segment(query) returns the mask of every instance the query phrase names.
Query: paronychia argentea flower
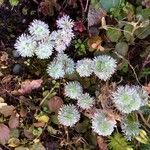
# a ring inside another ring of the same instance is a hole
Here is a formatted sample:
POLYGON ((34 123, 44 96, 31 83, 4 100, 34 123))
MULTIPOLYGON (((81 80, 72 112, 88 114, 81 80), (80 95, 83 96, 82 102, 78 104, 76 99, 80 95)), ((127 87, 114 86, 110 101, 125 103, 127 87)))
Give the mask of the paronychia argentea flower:
POLYGON ((85 94, 81 94, 79 97, 78 95, 78 101, 77 102, 78 106, 82 108, 83 109, 87 109, 91 108, 94 104, 95 103, 94 98, 89 95, 88 93, 83 93, 85 94))
POLYGON ((75 105, 63 105, 60 109, 58 113, 58 119, 60 123, 61 124, 65 126, 70 126, 70 127, 72 126, 79 121, 80 117, 80 115, 75 105))
POLYGON ((90 59, 87 58, 77 61, 76 67, 76 71, 78 72, 81 77, 86 77, 91 75, 93 71, 93 61, 90 59))
POLYGON ((22 35, 18 37, 14 46, 18 53, 23 57, 32 57, 34 54, 37 44, 31 36, 26 34, 22 34, 22 35))
POLYGON ((98 78, 105 81, 110 78, 115 71, 117 66, 116 64, 116 60, 113 58, 109 56, 105 55, 100 55, 102 56, 96 56, 93 61, 94 63, 94 67, 93 67, 95 75, 99 77, 98 78))
POLYGON ((63 16, 57 20, 57 27, 61 29, 66 29, 64 30, 72 29, 74 25, 74 23, 72 19, 69 19, 71 18, 67 15, 65 15, 63 16))
POLYGON ((97 133, 98 135, 105 136, 111 135, 114 130, 114 127, 116 127, 116 123, 113 119, 113 121, 107 118, 107 116, 102 112, 99 112, 95 113, 92 119, 92 127, 93 131, 97 133))
POLYGON ((77 81, 70 81, 72 82, 68 82, 66 86, 65 84, 64 93, 65 95, 73 99, 77 99, 78 97, 79 96, 80 96, 83 90, 79 82, 77 81))
POLYGON ((50 43, 50 41, 45 40, 43 41, 38 42, 38 45, 35 51, 35 55, 36 54, 38 58, 42 59, 46 59, 50 57, 52 55, 53 51, 53 45, 54 44, 50 43))
POLYGON ((48 25, 44 22, 40 20, 35 20, 37 19, 33 20, 33 21, 29 26, 29 32, 33 37, 35 40, 43 40, 43 39, 48 37, 50 32, 49 29, 48 25))
POLYGON ((124 134, 127 140, 132 140, 132 138, 133 138, 139 134, 140 130, 140 125, 138 121, 138 120, 126 117, 125 117, 121 124, 122 131, 124 134))
POLYGON ((48 66, 47 68, 47 72, 49 75, 50 76, 55 79, 63 78, 65 74, 64 69, 61 67, 63 67, 61 63, 56 63, 58 62, 54 59, 48 66))
POLYGON ((72 74, 75 70, 75 64, 73 60, 74 59, 69 58, 69 56, 67 54, 61 53, 59 54, 58 54, 56 58, 58 63, 62 63, 65 74, 72 74))
POLYGON ((124 113, 130 113, 135 110, 138 110, 140 107, 142 103, 142 100, 140 95, 139 92, 138 92, 136 87, 134 86, 124 85, 126 86, 119 86, 115 92, 114 91, 112 95, 113 99, 113 100, 115 104, 118 109, 119 110, 124 113))

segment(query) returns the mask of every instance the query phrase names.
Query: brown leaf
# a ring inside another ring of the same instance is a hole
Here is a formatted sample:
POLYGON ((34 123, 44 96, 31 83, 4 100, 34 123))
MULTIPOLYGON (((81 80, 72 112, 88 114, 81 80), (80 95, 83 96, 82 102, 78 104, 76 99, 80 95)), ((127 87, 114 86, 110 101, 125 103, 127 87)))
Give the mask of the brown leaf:
POLYGON ((15 109, 15 107, 11 105, 9 106, 10 105, 5 105, 7 106, 2 106, 4 107, 0 108, 0 113, 4 115, 4 117, 8 117, 8 116, 12 115, 12 113, 15 109))
POLYGON ((40 88, 43 81, 42 79, 37 79, 39 80, 31 80, 33 81, 28 80, 24 81, 21 85, 21 87, 18 91, 19 93, 24 94, 28 94, 32 92, 32 90, 40 88))
POLYGON ((97 136, 97 141, 99 149, 100 150, 108 150, 106 140, 101 136, 97 136))
POLYGON ((149 95, 150 93, 150 83, 147 84, 147 85, 143 87, 145 91, 146 90, 148 93, 149 95))
POLYGON ((5 76, 2 80, 1 83, 4 84, 11 82, 11 81, 13 77, 12 75, 7 75, 9 76, 5 76))
POLYGON ((10 138, 8 142, 8 146, 11 147, 16 147, 20 145, 20 140, 17 138, 10 138))
POLYGON ((34 126, 38 128, 40 127, 44 127, 45 125, 45 123, 43 122, 37 122, 33 124, 35 125, 34 126))
POLYGON ((17 128, 19 125, 19 114, 18 114, 14 112, 11 116, 8 123, 10 128, 13 129, 17 128))
POLYGON ((44 0, 40 3, 39 10, 44 16, 53 16, 54 14, 54 8, 60 9, 59 8, 59 6, 56 2, 56 0, 44 0))
POLYGON ((54 112, 58 112, 59 109, 63 103, 63 101, 60 97, 56 96, 55 96, 48 101, 48 106, 50 110, 50 111, 54 112))
POLYGON ((3 145, 5 145, 9 139, 10 135, 10 130, 6 125, 2 124, 0 124, 0 143, 3 145))
POLYGON ((30 140, 32 140, 34 137, 33 133, 31 131, 27 130, 24 129, 24 135, 30 140))
POLYGON ((100 8, 97 8, 97 10, 94 6, 90 5, 89 7, 88 16, 88 27, 92 27, 91 26, 99 24, 101 21, 102 17, 105 17, 106 15, 106 11, 100 8))
POLYGON ((100 50, 100 51, 104 51, 105 50, 104 47, 101 46, 102 42, 102 38, 99 36, 93 36, 89 38, 88 41, 89 51, 100 50))
POLYGON ((22 117, 26 117, 27 113, 28 113, 27 108, 21 107, 20 112, 20 116, 22 117))
POLYGON ((76 21, 74 24, 74 30, 77 31, 82 32, 86 30, 86 29, 82 21, 76 21))

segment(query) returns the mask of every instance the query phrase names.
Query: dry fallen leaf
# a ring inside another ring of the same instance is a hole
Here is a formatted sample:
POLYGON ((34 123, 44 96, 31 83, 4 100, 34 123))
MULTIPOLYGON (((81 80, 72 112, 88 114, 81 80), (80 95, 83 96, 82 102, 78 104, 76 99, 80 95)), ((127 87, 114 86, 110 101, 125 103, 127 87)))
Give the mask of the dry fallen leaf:
POLYGON ((40 4, 39 9, 40 13, 41 11, 43 15, 46 16, 53 16, 54 14, 54 9, 55 7, 58 11, 59 10, 59 6, 56 1, 58 0, 43 0, 40 4))
POLYGON ((101 46, 102 42, 103 42, 101 37, 99 36, 93 36, 89 38, 88 41, 89 51, 94 51, 95 50, 100 51, 98 50, 103 51, 105 50, 104 47, 101 46))
POLYGON ((92 27, 91 26, 99 24, 101 21, 102 17, 105 17, 106 15, 106 11, 101 8, 97 8, 97 10, 94 6, 90 5, 89 7, 88 16, 88 27, 92 27))
POLYGON ((17 128, 19 125, 19 114, 18 114, 14 112, 13 113, 9 119, 9 122, 8 123, 10 128, 13 129, 17 128))
POLYGON ((16 147, 20 145, 20 140, 17 138, 10 138, 8 142, 8 146, 12 147, 16 147))
POLYGON ((18 91, 19 93, 24 94, 28 94, 32 92, 32 90, 40 88, 43 81, 42 79, 37 79, 39 80, 31 80, 33 81, 28 80, 24 81, 21 85, 21 87, 18 91))
POLYGON ((4 124, 0 124, 0 144, 5 145, 9 139, 10 135, 10 129, 4 124))
POLYGON ((12 115, 12 113, 15 109, 15 107, 11 105, 9 106, 10 105, 5 105, 6 106, 2 106, 0 109, 0 113, 4 115, 4 117, 8 117, 8 116, 12 115))
POLYGON ((86 30, 86 29, 82 21, 76 21, 74 24, 74 30, 77 31, 82 32, 86 30))
POLYGON ((97 142, 99 149, 100 150, 108 150, 106 140, 105 141, 104 137, 100 136, 97 136, 97 142))
POLYGON ((39 115, 34 118, 40 122, 47 123, 48 123, 49 119, 50 118, 46 115, 39 115))
POLYGON ((59 109, 63 103, 63 101, 60 97, 56 96, 55 96, 48 101, 48 106, 50 110, 50 111, 54 112, 58 112, 59 109))
POLYGON ((145 91, 146 90, 148 93, 149 95, 150 93, 150 83, 147 84, 147 85, 143 87, 145 91))

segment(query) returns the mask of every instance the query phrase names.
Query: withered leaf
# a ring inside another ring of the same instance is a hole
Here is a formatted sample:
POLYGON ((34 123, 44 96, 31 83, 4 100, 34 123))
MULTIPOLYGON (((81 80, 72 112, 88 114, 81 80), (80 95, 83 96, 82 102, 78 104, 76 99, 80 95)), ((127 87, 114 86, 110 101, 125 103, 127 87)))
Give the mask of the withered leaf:
POLYGON ((146 90, 148 93, 149 95, 150 93, 150 83, 147 84, 147 85, 143 87, 145 91, 146 90))
POLYGON ((99 36, 93 36, 89 38, 88 41, 89 51, 100 50, 100 51, 104 51, 105 50, 104 47, 101 46, 102 42, 102 38, 99 36))
POLYGON ((5 145, 9 139, 10 135, 10 129, 4 124, 0 124, 0 143, 3 145, 5 145))
POLYGON ((0 108, 0 113, 4 115, 4 117, 6 117, 10 116, 15 109, 15 107, 11 105, 9 105, 11 106, 7 105, 0 108))
POLYGON ((90 5, 89 7, 88 16, 88 27, 92 27, 91 26, 99 24, 101 21, 102 17, 105 17, 106 15, 106 11, 101 8, 97 8, 97 10, 94 6, 90 5))
POLYGON ((63 103, 63 101, 60 97, 56 96, 55 96, 48 101, 48 106, 50 110, 50 111, 54 112, 58 112, 59 109, 63 103))
POLYGON ((10 118, 8 123, 10 128, 13 129, 18 127, 19 125, 19 114, 18 114, 14 112, 13 113, 10 118))
POLYGON ((43 81, 42 79, 39 79, 35 80, 31 80, 33 81, 28 80, 24 81, 21 85, 21 87, 18 91, 19 93, 24 94, 28 94, 32 92, 32 90, 40 88, 43 81))
POLYGON ((97 141, 99 149, 100 150, 108 150, 106 140, 105 141, 104 137, 100 136, 97 136, 97 141))

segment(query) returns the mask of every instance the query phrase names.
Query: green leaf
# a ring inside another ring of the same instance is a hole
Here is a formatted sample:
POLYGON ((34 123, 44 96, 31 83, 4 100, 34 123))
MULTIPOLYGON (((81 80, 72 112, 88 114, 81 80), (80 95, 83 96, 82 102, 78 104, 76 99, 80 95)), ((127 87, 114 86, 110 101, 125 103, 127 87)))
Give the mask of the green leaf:
POLYGON ((110 9, 115 7, 119 7, 122 2, 124 2, 124 0, 99 0, 99 1, 101 5, 106 11, 110 11, 110 9))
POLYGON ((115 150, 127 150, 128 149, 133 150, 129 142, 127 141, 126 140, 121 134, 117 133, 113 136, 110 136, 108 142, 109 140, 108 146, 110 149, 115 150))
POLYGON ((9 0, 10 3, 12 7, 17 6, 19 2, 19 0, 9 0))
POLYGON ((16 150, 29 150, 29 148, 21 146, 20 146, 16 148, 14 149, 16 150))
POLYGON ((144 9, 143 8, 141 14, 144 19, 149 19, 150 15, 150 9, 148 8, 144 9))
POLYGON ((149 36, 150 34, 150 26, 148 26, 146 27, 140 28, 135 31, 135 35, 140 39, 143 39, 149 36))
POLYGON ((113 42, 117 42, 119 39, 121 35, 121 31, 118 29, 116 28, 112 29, 113 28, 109 29, 106 31, 106 33, 109 39, 113 42))
POLYGON ((119 42, 118 44, 117 42, 115 49, 120 55, 125 56, 127 54, 128 50, 128 44, 125 42, 119 42))
POLYGON ((75 128, 78 133, 85 133, 89 128, 90 127, 89 120, 85 119, 87 120, 85 120, 81 123, 77 123, 76 128, 75 128))
POLYGON ((46 150, 43 145, 39 142, 40 143, 34 143, 30 148, 30 150, 46 150))
POLYGON ((47 129, 51 136, 52 135, 56 135, 57 132, 58 131, 51 126, 48 126, 47 129))
POLYGON ((132 33, 134 27, 132 25, 128 24, 126 24, 124 28, 124 35, 127 41, 132 41, 134 37, 133 36, 131 33, 132 33))

